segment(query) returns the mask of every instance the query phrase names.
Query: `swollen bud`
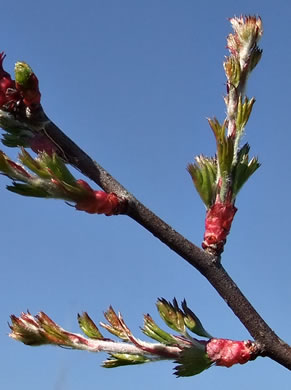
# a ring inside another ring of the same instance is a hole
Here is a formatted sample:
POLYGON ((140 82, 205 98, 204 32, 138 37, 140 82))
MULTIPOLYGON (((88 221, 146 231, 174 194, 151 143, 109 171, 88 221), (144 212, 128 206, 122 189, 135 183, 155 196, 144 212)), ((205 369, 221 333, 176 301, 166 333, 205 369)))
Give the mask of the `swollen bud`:
POLYGON ((22 94, 23 98, 23 103, 27 106, 31 106, 35 105, 40 104, 41 95, 39 90, 38 81, 37 77, 35 75, 29 65, 23 62, 17 62, 15 66, 15 75, 16 89, 22 94))

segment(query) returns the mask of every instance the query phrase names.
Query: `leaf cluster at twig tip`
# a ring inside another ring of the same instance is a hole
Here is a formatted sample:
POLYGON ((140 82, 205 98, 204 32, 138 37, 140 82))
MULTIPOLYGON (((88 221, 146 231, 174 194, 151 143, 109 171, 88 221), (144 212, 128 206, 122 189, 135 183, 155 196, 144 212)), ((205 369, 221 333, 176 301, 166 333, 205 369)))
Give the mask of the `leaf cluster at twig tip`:
POLYGON ((207 209, 205 224, 205 233, 202 248, 219 258, 226 242, 226 238, 230 231, 232 222, 236 209, 234 205, 238 192, 259 166, 257 158, 249 159, 249 147, 240 147, 240 141, 244 134, 246 125, 249 119, 255 100, 254 98, 250 99, 245 95, 247 81, 250 74, 261 58, 262 51, 258 48, 257 44, 262 34, 262 24, 260 18, 252 17, 236 17, 229 20, 235 32, 227 37, 227 44, 230 54, 223 63, 227 81, 227 93, 224 99, 226 105, 227 113, 225 120, 221 123, 215 118, 207 120, 216 139, 216 155, 212 158, 201 156, 195 158, 196 162, 188 165, 188 170, 192 178, 195 187, 207 209))

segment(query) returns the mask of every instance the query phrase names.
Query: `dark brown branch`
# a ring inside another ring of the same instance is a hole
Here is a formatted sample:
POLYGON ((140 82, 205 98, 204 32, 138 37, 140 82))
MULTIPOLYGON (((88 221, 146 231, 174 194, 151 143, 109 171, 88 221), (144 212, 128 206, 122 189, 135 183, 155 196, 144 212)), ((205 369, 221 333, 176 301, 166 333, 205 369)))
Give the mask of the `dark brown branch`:
POLYGON ((96 162, 95 162, 71 140, 55 125, 47 119, 43 111, 39 111, 37 117, 31 118, 28 123, 34 130, 42 130, 45 122, 45 133, 59 148, 67 161, 107 192, 114 192, 119 196, 125 196, 128 200, 128 208, 125 213, 145 228, 199 271, 212 285, 244 325, 252 336, 261 345, 261 355, 269 357, 287 368, 291 370, 291 347, 280 339, 272 330, 255 310, 230 277, 217 259, 196 246, 174 230, 167 224, 141 203, 96 162))

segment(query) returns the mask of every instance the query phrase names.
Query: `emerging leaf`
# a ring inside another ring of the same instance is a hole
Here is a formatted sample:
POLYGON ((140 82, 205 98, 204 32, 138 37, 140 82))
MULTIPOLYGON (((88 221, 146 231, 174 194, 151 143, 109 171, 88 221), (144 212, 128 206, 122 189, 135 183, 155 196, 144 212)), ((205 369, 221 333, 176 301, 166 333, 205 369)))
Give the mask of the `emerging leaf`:
POLYGON ((241 70, 239 61, 235 58, 231 56, 229 56, 223 64, 227 78, 230 84, 234 86, 234 87, 238 87, 240 81, 241 75, 241 70))
POLYGON ((191 176, 196 189, 207 208, 209 208, 213 203, 215 199, 216 193, 217 166, 217 162, 215 158, 208 158, 202 155, 196 157, 196 163, 188 165, 187 169, 191 176))
POLYGON ((8 190, 21 195, 28 196, 48 198, 62 199, 69 202, 74 202, 76 210, 80 210, 92 214, 98 214, 113 215, 122 213, 128 204, 126 198, 120 198, 115 194, 102 191, 93 190, 88 183, 83 180, 76 180, 70 172, 61 158, 54 151, 51 155, 45 152, 40 152, 34 160, 26 150, 22 147, 19 158, 23 165, 30 169, 35 174, 30 174, 23 166, 11 160, 0 150, 0 171, 13 180, 13 186, 7 186, 8 190))
POLYGON ((142 330, 144 334, 153 339, 166 345, 177 344, 177 339, 172 335, 164 331, 160 328, 157 325, 149 314, 148 314, 144 316, 144 327, 142 330))
POLYGON ((178 360, 176 362, 180 364, 175 367, 175 372, 174 372, 177 377, 181 377, 190 376, 196 375, 209 368, 213 364, 206 354, 205 350, 205 346, 201 345, 201 349, 196 347, 198 346, 186 348, 182 351, 178 360))
POLYGON ((259 47, 255 47, 253 51, 253 55, 251 56, 249 68, 251 72, 255 67, 256 67, 260 60, 262 56, 263 50, 258 48, 259 47))
POLYGON ((29 312, 25 313, 22 313, 20 317, 17 317, 13 315, 10 316, 11 320, 11 325, 9 325, 12 332, 10 335, 10 337, 27 345, 36 346, 48 344, 51 343, 47 339, 45 335, 40 331, 38 322, 36 318, 32 316, 29 312))
POLYGON ((249 119, 253 106, 255 102, 255 99, 253 98, 249 100, 246 96, 243 103, 242 100, 241 95, 239 98, 237 110, 236 124, 236 128, 237 134, 236 136, 239 140, 243 134, 244 130, 245 127, 249 119))
POLYGON ((33 159, 29 153, 23 148, 21 148, 21 152, 19 155, 19 160, 28 168, 38 176, 41 178, 47 179, 51 177, 51 173, 48 170, 46 166, 42 163, 42 159, 41 158, 33 159))
POLYGON ((209 124, 215 136, 217 145, 217 157, 219 169, 219 176, 224 180, 228 180, 231 173, 231 169, 232 163, 234 156, 234 140, 233 136, 226 136, 225 131, 226 133, 226 122, 222 126, 215 117, 214 119, 208 119, 209 124))
POLYGON ((50 196, 48 192, 43 188, 35 187, 27 184, 19 183, 14 183, 14 185, 12 186, 6 186, 7 190, 8 190, 19 195, 31 197, 46 198, 50 198, 50 196))
POLYGON ((99 339, 101 340, 105 338, 103 336, 96 325, 86 312, 85 311, 82 315, 78 314, 78 322, 81 329, 84 333, 87 336, 92 339, 99 339))
POLYGON ((51 171, 50 172, 54 174, 59 180, 73 186, 76 184, 76 180, 70 172, 61 158, 55 153, 51 156, 50 156, 46 153, 42 153, 40 156, 41 161, 43 166, 44 166, 51 171))
POLYGON ((108 310, 104 313, 104 315, 109 324, 106 324, 101 322, 100 325, 108 331, 114 335, 125 341, 129 341, 129 335, 130 331, 129 330, 126 326, 124 322, 120 313, 116 314, 111 305, 108 310))
MULTIPOLYGON (((182 303, 182 311, 179 307, 176 299, 174 297, 172 304, 164 299, 160 298, 157 303, 158 310, 160 315, 167 325, 187 338, 194 342, 194 339, 190 338, 186 330, 186 327, 191 331, 196 334, 203 337, 211 338, 212 336, 204 329, 202 324, 198 317, 188 308, 185 298, 182 303)), ((176 344, 177 342, 176 338, 175 340, 176 344)))
POLYGON ((185 334, 186 328, 185 329, 184 317, 183 313, 179 308, 175 297, 172 304, 161 297, 156 304, 160 315, 161 317, 168 326, 174 330, 182 334, 185 334))
POLYGON ((17 180, 25 182, 29 181, 32 178, 30 174, 20 165, 16 163, 9 159, 7 155, 1 151, 0 152, 0 172, 1 172, 9 177, 14 180, 17 180))
POLYGON ((106 368, 113 368, 128 365, 133 365, 147 363, 153 360, 143 355, 125 354, 111 354, 111 358, 105 361, 104 361, 102 366, 106 368))
POLYGON ((184 322, 188 329, 197 335, 208 338, 212 337, 204 328, 201 322, 197 316, 191 311, 187 305, 185 298, 182 303, 182 308, 185 314, 184 317, 184 322))
POLYGON ((233 171, 232 181, 233 181, 232 187, 233 189, 233 198, 235 198, 242 187, 254 172, 259 168, 260 164, 257 158, 252 158, 249 162, 249 158, 248 154, 249 150, 249 145, 245 144, 240 150, 238 154, 237 161, 233 171))
POLYGON ((251 72, 256 65, 259 61, 261 56, 261 50, 257 48, 257 44, 263 34, 263 30, 261 18, 253 16, 242 16, 240 17, 234 17, 230 19, 230 21, 234 30, 234 34, 229 34, 227 41, 227 45, 230 51, 234 57, 239 59, 240 65, 243 71, 251 72))

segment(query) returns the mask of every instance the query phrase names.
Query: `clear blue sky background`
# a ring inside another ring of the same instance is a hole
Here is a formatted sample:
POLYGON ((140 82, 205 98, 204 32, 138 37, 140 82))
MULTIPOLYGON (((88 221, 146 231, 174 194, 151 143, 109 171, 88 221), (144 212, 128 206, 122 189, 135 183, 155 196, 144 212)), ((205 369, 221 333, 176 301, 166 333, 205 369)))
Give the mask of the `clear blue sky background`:
MULTIPOLYGON (((211 116, 224 117, 225 78, 222 66, 227 35, 231 30, 227 18, 242 14, 260 14, 263 20, 265 33, 261 43, 264 53, 262 60, 250 79, 248 95, 257 99, 245 138, 251 145, 251 154, 259 156, 262 166, 241 193, 237 202, 238 210, 223 258, 223 264, 256 308, 284 340, 291 342, 290 287, 290 132, 291 6, 289 1, 161 1, 157 0, 37 1, 5 2, 1 14, 1 49, 7 53, 5 68, 11 71, 17 59, 28 62, 39 77, 44 107, 50 117, 74 140, 150 208, 197 245, 202 241, 205 210, 185 169, 197 154, 214 155, 214 140, 205 118, 211 116)), ((172 374, 173 363, 168 362, 109 370, 99 367, 106 356, 51 347, 31 348, 9 339, 7 322, 11 313, 18 315, 28 308, 33 314, 43 310, 64 327, 78 332, 76 314, 85 310, 97 321, 102 320, 102 313, 110 304, 122 312, 129 326, 139 336, 143 313, 149 312, 157 319, 155 304, 157 297, 185 299, 210 332, 218 337, 245 339, 251 337, 225 303, 202 276, 145 230, 127 217, 93 216, 76 211, 60 201, 22 198, 5 190, 8 179, 1 177, 1 246, 0 385, 2 389, 58 390, 97 389, 203 389, 230 390, 290 388, 290 374, 286 369, 266 358, 229 369, 215 367, 195 377, 176 379, 172 374)), ((15 156, 14 149, 5 151, 15 156)))

